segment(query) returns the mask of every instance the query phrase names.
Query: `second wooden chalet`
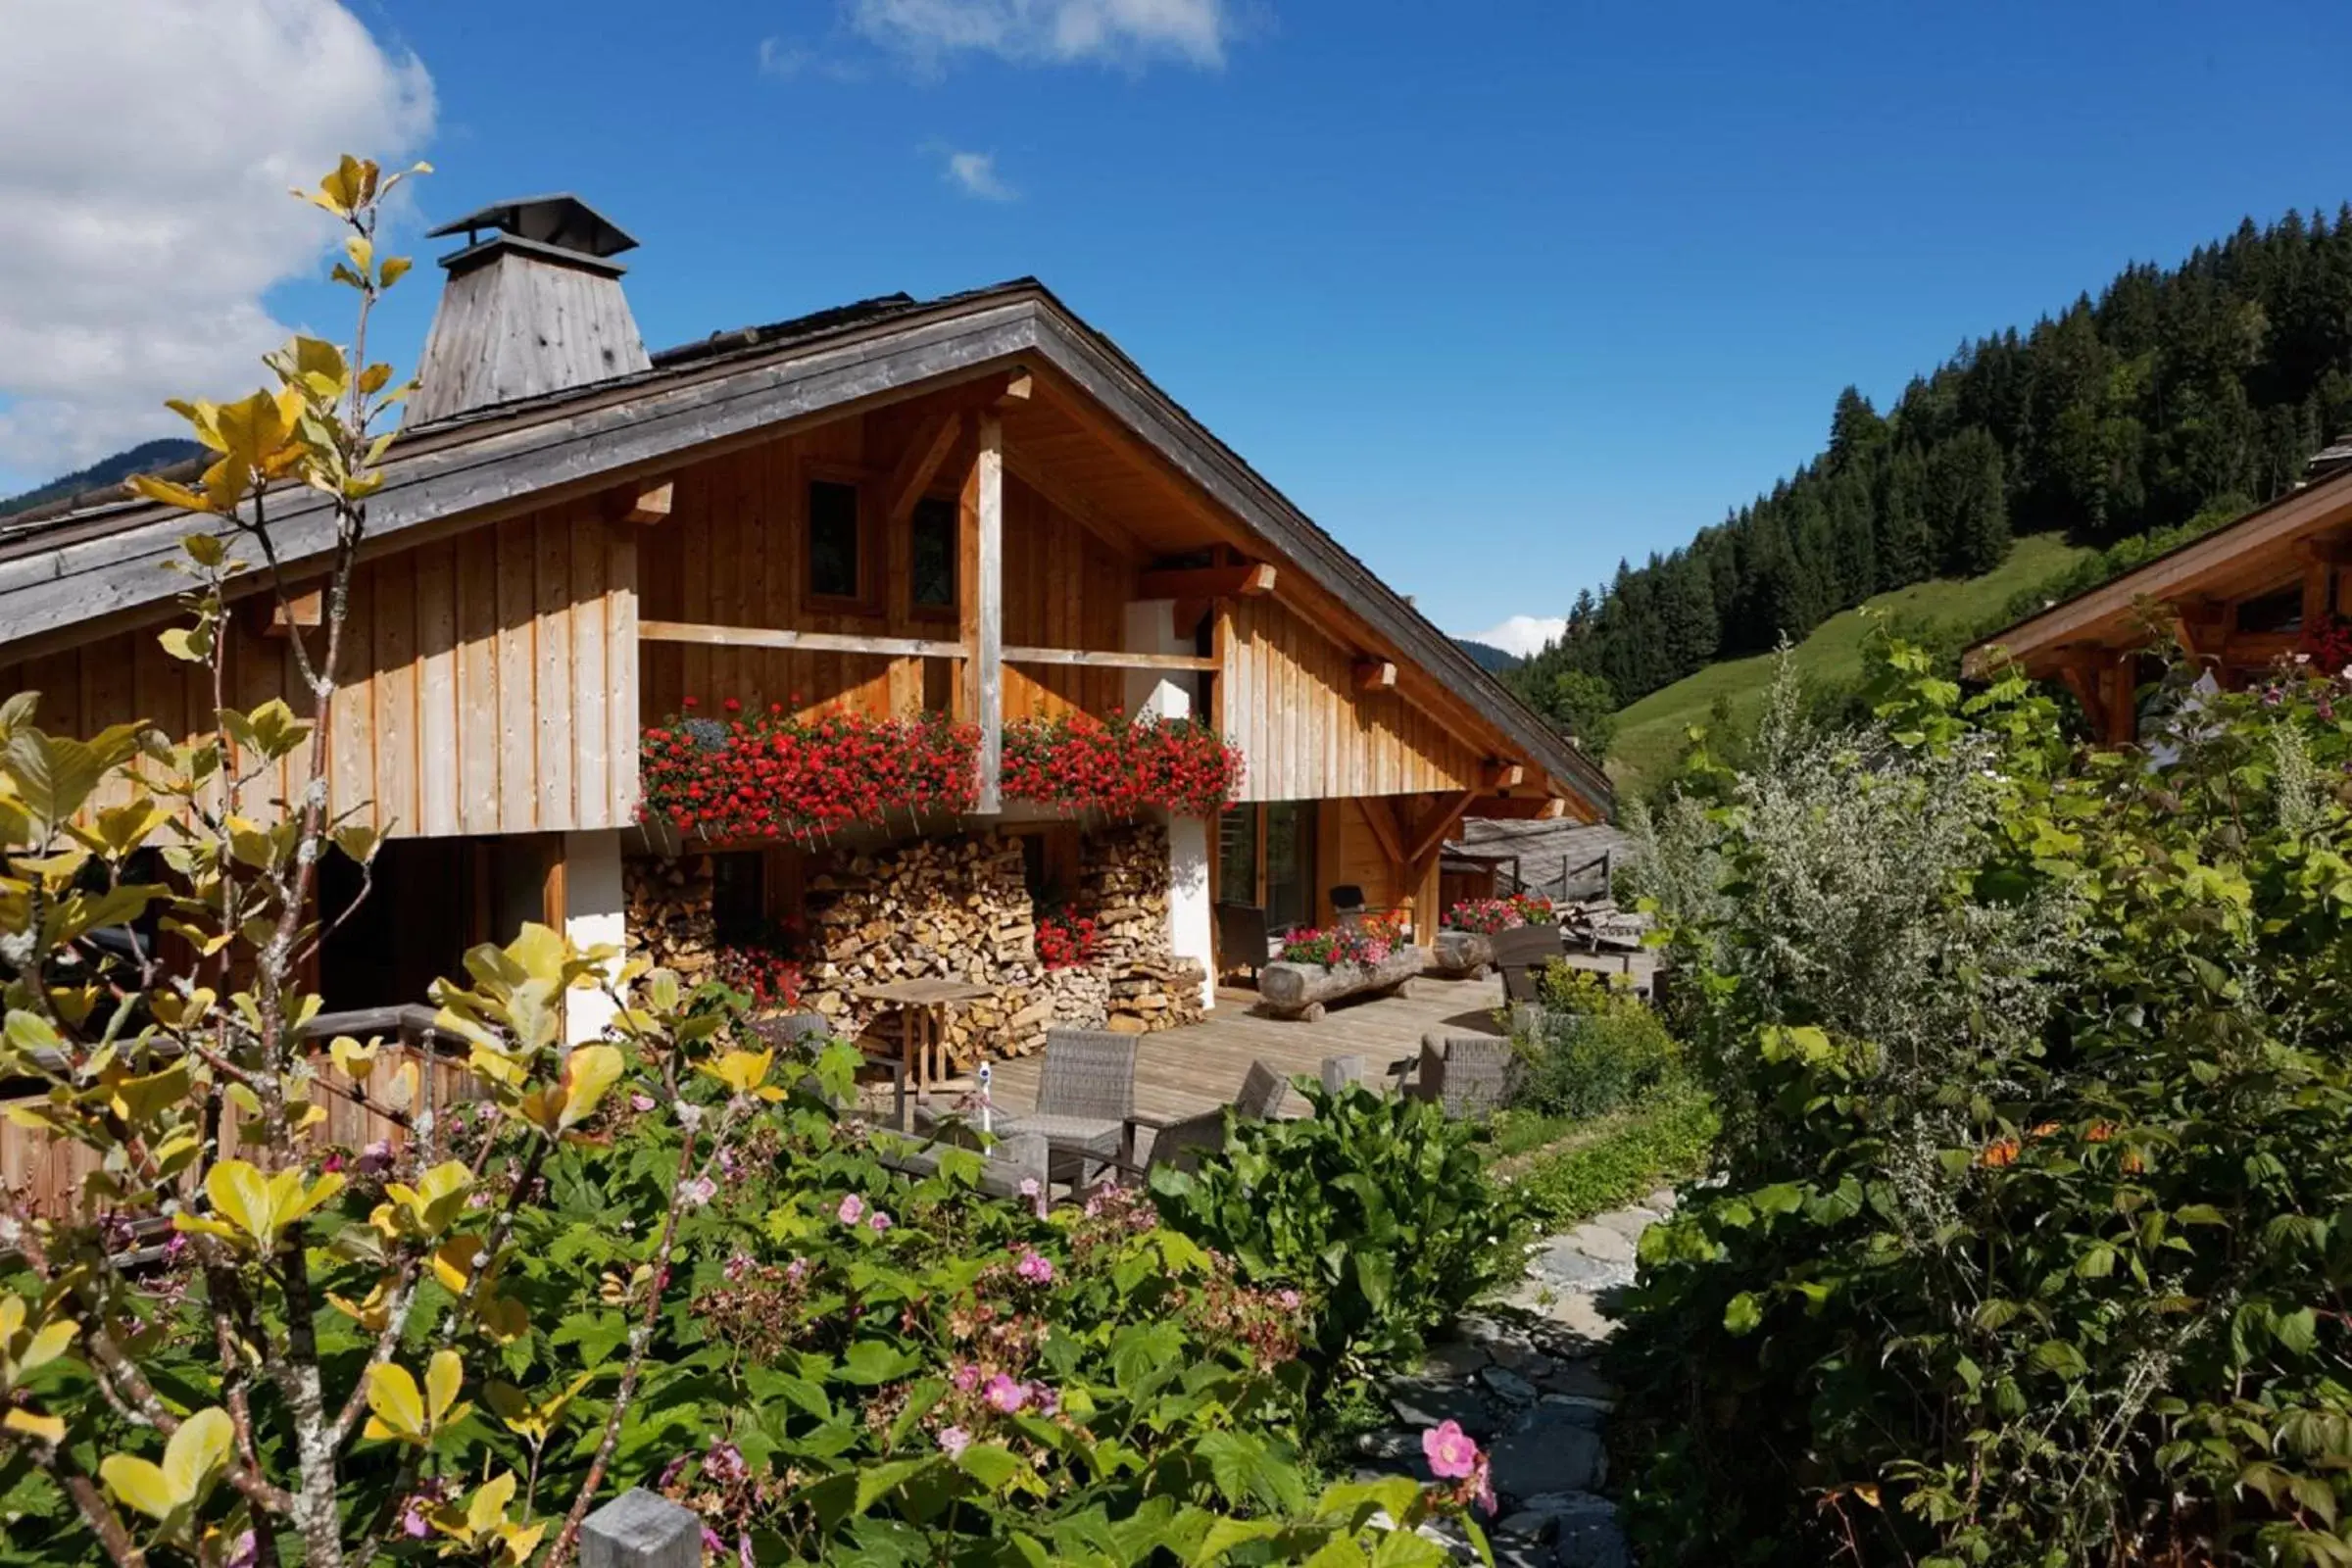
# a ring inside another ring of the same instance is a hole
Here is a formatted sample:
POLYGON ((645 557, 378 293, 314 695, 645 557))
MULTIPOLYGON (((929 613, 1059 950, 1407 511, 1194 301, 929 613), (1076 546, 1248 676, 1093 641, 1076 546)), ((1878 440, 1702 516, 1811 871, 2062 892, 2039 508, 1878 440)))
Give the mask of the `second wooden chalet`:
POLYGON ((2315 646, 2352 614, 2352 445, 2337 444, 2314 460, 2303 485, 2225 525, 2001 631, 1966 652, 1964 669, 1982 676, 2003 659, 2016 661, 2031 676, 2061 681, 2075 695, 2100 741, 2117 745, 2136 739, 2146 701, 2174 645, 2231 688, 2258 675, 2282 656, 2315 646))
MULTIPOLYGON (((1194 1015, 1214 997, 1205 976, 1265 957, 1232 950, 1234 931, 1330 921, 1339 904, 1396 910, 1424 942, 1437 921, 1439 850, 1463 816, 1604 818, 1611 805, 1604 776, 1040 284, 1027 279, 930 302, 893 296, 647 354, 611 259, 634 242, 580 202, 560 196, 496 206, 436 231, 460 234, 407 425, 372 507, 334 725, 333 799, 388 830, 372 899, 330 942, 318 979, 333 1008, 413 1002, 472 944, 545 918, 584 941, 623 941, 690 969, 774 979, 791 954, 808 1004, 856 1026, 871 1017, 855 989, 876 979, 949 974, 992 989, 968 1023, 985 1049, 1017 1050, 1061 1017, 1142 1030, 1194 1015), (743 841, 641 825, 641 747, 692 718, 717 734, 737 713, 881 718, 931 710, 977 735, 978 786, 967 811, 907 808, 851 833, 743 841), (1247 762, 1237 801, 1217 815, 1071 816, 1003 794, 997 760, 1007 726, 1078 713, 1205 719, 1247 762), (1093 951, 1052 968, 1037 949, 1040 915, 1093 921, 1093 951)), ((90 497, 0 530, 0 690, 40 689, 43 726, 72 733, 137 716, 184 734, 207 728, 208 696, 156 643, 177 583, 165 567, 187 521, 141 503, 90 497)), ((281 628, 255 605, 235 619, 229 673, 239 705, 296 693, 281 628)), ((278 509, 280 549, 298 562, 323 560, 322 517, 297 500, 278 509)), ((337 874, 322 898, 348 901, 352 878, 337 874)))

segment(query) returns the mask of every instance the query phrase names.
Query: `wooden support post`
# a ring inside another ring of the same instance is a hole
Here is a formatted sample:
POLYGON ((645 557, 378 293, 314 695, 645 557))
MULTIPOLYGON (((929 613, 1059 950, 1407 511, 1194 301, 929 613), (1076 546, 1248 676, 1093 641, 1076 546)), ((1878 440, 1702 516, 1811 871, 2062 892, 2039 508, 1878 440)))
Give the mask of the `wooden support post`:
POLYGON ((2136 719, 2135 685, 2133 662, 2130 655, 2122 655, 2110 662, 2102 672, 2103 710, 2100 737, 2103 743, 2111 746, 2128 744, 2135 738, 2136 719))
POLYGON ((977 416, 978 449, 965 490, 963 521, 970 542, 963 553, 972 565, 964 614, 965 685, 968 715, 980 730, 975 811, 992 814, 1001 811, 1003 623, 1003 429, 1001 416, 992 410, 977 416))
POLYGON ((2317 633, 2332 616, 2333 575, 2332 552, 2323 541, 2313 540, 2307 544, 2302 589, 2302 626, 2306 634, 2317 633))
POLYGON ((2104 694, 2100 687, 2097 664, 2091 655, 2078 652, 2070 655, 2059 668, 2058 672, 2082 709, 2095 735, 2104 736, 2106 729, 2104 694))
POLYGON ((1216 666, 1208 676, 1204 707, 1212 731, 1221 738, 1229 734, 1227 719, 1227 679, 1233 637, 1231 607, 1229 601, 1219 600, 1214 604, 1210 653, 1216 666))

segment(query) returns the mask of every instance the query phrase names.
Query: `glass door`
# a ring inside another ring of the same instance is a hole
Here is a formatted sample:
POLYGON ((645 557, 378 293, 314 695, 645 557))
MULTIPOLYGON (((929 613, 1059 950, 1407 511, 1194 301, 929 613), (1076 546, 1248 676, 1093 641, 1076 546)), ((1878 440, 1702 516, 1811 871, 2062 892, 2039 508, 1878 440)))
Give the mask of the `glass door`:
POLYGON ((1272 803, 1264 807, 1264 904, 1269 930, 1313 925, 1318 903, 1315 885, 1315 854, 1316 834, 1315 802, 1272 803))

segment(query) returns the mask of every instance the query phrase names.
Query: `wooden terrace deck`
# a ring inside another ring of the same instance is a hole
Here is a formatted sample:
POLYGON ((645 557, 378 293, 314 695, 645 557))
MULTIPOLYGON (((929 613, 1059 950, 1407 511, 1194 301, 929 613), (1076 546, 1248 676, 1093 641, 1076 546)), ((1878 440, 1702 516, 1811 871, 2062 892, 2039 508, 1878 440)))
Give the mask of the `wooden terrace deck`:
MULTIPOLYGON (((1361 1054, 1375 1082, 1392 1060, 1417 1054, 1423 1034, 1433 1028, 1467 1033, 1499 1033, 1491 1016, 1503 996, 1499 980, 1467 981, 1421 977, 1412 981, 1409 997, 1375 999, 1336 1005, 1318 1022, 1285 1021, 1254 1014, 1255 991, 1221 985, 1216 1006, 1202 1023, 1142 1036, 1135 1094, 1138 1112, 1162 1117, 1184 1116, 1231 1102, 1254 1058, 1286 1074, 1314 1076, 1326 1056, 1361 1054)), ((993 1098, 998 1106, 1013 1111, 1033 1106, 1042 1061, 1036 1056, 995 1064, 993 1098)))

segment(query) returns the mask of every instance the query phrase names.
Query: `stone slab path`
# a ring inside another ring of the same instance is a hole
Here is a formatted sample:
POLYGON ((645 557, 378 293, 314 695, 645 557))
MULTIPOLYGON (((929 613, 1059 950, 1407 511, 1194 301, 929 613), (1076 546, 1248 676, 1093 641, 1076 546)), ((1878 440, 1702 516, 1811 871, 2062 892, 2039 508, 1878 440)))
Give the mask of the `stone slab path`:
MULTIPOLYGON (((1450 1336, 1433 1344, 1417 1373, 1390 1381, 1381 1394, 1396 1425, 1359 1438, 1360 1478, 1402 1473, 1430 1480, 1421 1448, 1421 1432, 1450 1419, 1488 1448, 1499 1511, 1487 1530, 1498 1568, 1630 1568, 1632 1559, 1611 1501, 1601 1494, 1607 1478, 1606 1422, 1617 1396, 1591 1359, 1613 1329, 1605 1298, 1634 1280, 1636 1246, 1642 1231, 1674 1210, 1675 1194, 1662 1188, 1636 1205, 1603 1215, 1531 1248, 1523 1279, 1458 1321, 1450 1336)), ((1470 1554, 1464 1541, 1447 1543, 1466 1560, 1470 1554)))

